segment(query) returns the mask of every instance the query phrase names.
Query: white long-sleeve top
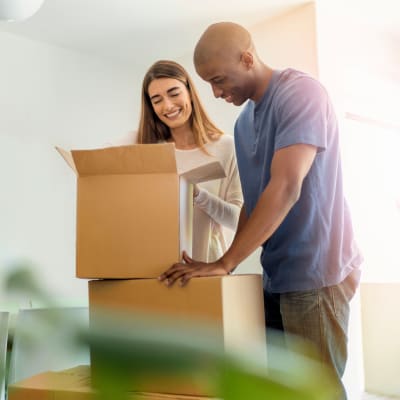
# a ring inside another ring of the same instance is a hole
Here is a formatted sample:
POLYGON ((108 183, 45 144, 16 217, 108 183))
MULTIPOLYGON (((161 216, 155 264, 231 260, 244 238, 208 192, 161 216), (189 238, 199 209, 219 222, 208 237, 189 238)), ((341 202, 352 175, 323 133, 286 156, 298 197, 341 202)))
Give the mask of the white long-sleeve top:
MULTIPOLYGON (((229 135, 222 135, 217 141, 207 143, 205 147, 208 153, 219 160, 227 177, 198 184, 199 193, 194 199, 192 257, 197 261, 212 262, 222 256, 230 244, 236 229, 243 200, 234 147, 233 137, 229 135)), ((176 149, 177 164, 189 162, 193 166, 193 160, 198 160, 198 165, 203 164, 209 156, 200 148, 188 150, 176 149)))

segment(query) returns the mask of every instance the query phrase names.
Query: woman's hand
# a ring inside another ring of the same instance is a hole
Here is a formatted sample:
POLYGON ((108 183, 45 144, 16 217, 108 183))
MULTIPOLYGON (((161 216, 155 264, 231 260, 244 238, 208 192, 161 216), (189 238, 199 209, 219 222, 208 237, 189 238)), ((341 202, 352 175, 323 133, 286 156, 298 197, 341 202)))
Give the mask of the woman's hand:
POLYGON ((198 196, 199 192, 199 188, 197 184, 194 184, 193 187, 193 198, 196 198, 198 196))

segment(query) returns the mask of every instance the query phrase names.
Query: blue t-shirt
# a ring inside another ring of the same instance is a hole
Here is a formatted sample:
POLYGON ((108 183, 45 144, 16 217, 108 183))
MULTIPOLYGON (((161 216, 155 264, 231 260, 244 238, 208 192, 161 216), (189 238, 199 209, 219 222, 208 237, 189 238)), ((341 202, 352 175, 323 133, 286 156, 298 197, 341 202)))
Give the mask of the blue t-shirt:
POLYGON ((352 270, 360 265, 362 258, 355 243, 348 207, 344 198, 337 121, 332 105, 325 90, 319 82, 308 75, 292 69, 281 71, 274 71, 268 87, 262 99, 257 103, 249 100, 235 124, 235 142, 237 158, 244 198, 245 211, 250 216, 261 194, 270 180, 270 169, 274 152, 282 148, 296 144, 310 144, 317 148, 316 158, 303 182, 300 197, 279 227, 263 245, 261 260, 267 283, 267 290, 278 293, 316 289, 337 284, 343 280, 352 270))

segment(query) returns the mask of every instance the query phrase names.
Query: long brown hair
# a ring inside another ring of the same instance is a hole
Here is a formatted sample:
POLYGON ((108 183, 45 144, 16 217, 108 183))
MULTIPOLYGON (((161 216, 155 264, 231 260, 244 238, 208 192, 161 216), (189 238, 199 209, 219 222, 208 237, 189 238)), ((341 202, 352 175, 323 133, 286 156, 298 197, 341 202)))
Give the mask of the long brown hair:
POLYGON ((167 60, 159 60, 152 65, 144 76, 142 87, 141 104, 141 113, 138 131, 138 143, 156 143, 162 141, 166 141, 172 137, 169 127, 160 120, 154 111, 148 92, 148 87, 153 80, 161 78, 172 78, 178 80, 184 84, 188 91, 192 102, 192 113, 190 118, 190 122, 194 135, 194 139, 197 146, 201 148, 208 142, 217 140, 223 133, 210 119, 204 109, 191 78, 184 68, 179 64, 175 62, 167 60))

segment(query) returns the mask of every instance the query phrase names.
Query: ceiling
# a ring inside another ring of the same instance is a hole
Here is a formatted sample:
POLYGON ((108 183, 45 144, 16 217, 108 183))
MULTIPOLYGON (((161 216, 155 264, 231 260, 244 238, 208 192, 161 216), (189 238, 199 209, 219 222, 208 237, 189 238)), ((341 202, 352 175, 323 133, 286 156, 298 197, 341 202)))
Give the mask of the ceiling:
MULTIPOLYGON (((89 0, 44 0, 43 7, 32 17, 24 21, 16 22, 0 22, 0 31, 5 31, 99 57, 106 58, 132 66, 147 66, 157 59, 166 58, 179 60, 191 56, 195 43, 205 28, 211 23, 218 21, 234 21, 248 27, 289 11, 311 0, 89 0)), ((372 30, 381 28, 392 37, 396 44, 400 43, 400 0, 325 0, 315 0, 320 9, 325 6, 333 18, 340 20, 346 12, 353 20, 362 18, 372 30)))
POLYGON ((211 23, 224 20, 238 22, 247 27, 276 15, 286 12, 308 1, 301 0, 134 0, 45 0, 44 5, 33 17, 24 21, 9 23, 4 22, 0 23, 1 30, 101 57, 132 64, 148 65, 156 59, 165 58, 178 59, 190 54, 198 38, 206 27, 211 23))

